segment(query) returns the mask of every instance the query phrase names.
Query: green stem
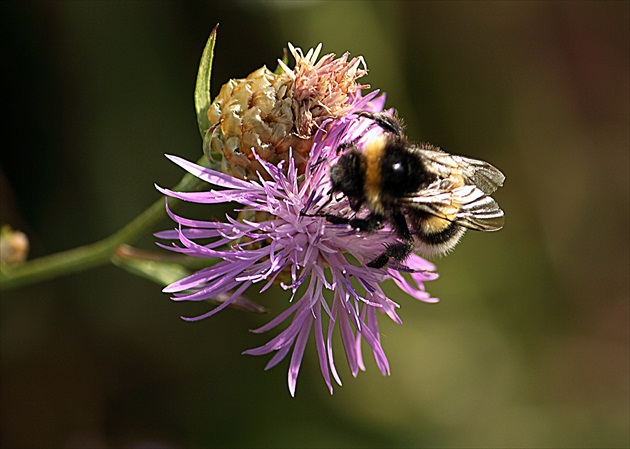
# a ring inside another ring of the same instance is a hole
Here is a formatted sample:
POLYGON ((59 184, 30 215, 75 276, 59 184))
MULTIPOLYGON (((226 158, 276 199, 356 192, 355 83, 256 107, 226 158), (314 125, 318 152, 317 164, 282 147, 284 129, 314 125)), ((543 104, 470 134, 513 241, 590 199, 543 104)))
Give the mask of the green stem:
MULTIPOLYGON (((132 221, 113 235, 100 241, 84 246, 35 259, 14 267, 4 267, 0 277, 0 289, 4 290, 43 281, 49 279, 78 272, 108 264, 119 246, 132 242, 149 231, 156 224, 166 216, 164 199, 160 198, 132 221)), ((187 173, 172 190, 189 191, 197 189, 202 185, 202 181, 187 173)), ((207 166, 207 160, 204 155, 198 162, 199 165, 207 166)), ((175 207, 179 200, 170 199, 168 204, 171 208, 175 207)))
MULTIPOLYGON (((158 222, 166 216, 164 200, 160 199, 132 221, 110 237, 92 244, 37 259, 12 267, 3 267, 0 271, 0 289, 8 289, 49 279, 63 275, 75 273, 106 264, 116 257, 115 252, 121 245, 133 242, 138 237, 145 234, 158 222)), ((206 113, 211 104, 210 85, 214 46, 216 38, 217 27, 215 26, 210 35, 202 54, 195 89, 194 97, 199 129, 204 139, 210 126, 206 113)), ((197 189, 202 183, 199 179, 187 173, 182 179, 172 190, 189 191, 197 189)), ((198 161, 199 165, 208 166, 209 162, 205 156, 198 161)), ((168 201, 171 208, 175 206, 178 201, 173 199, 168 201)))

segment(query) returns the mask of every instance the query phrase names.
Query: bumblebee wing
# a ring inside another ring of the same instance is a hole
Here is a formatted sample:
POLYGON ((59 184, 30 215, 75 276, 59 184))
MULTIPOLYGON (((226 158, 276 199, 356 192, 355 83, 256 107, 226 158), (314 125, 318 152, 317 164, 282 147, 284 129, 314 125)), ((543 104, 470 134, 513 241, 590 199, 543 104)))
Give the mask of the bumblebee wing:
POLYGON ((485 194, 480 188, 473 186, 465 186, 453 190, 453 201, 460 204, 460 209, 456 216, 456 223, 467 228, 483 231, 496 231, 501 229, 504 224, 504 213, 500 208, 497 202, 491 197, 485 194))
POLYGON ((490 195, 503 185, 505 178, 504 174, 494 166, 484 161, 467 158, 460 156, 452 156, 457 160, 461 160, 461 164, 468 167, 466 171, 470 172, 465 179, 471 181, 466 184, 474 184, 486 194, 490 195))
POLYGON ((462 176, 465 185, 475 185, 484 193, 488 195, 491 194, 504 184, 505 177, 502 172, 487 162, 461 156, 449 154, 429 146, 415 148, 428 166, 428 168, 441 178, 448 178, 452 176, 462 176))
POLYGON ((498 231, 504 226, 504 214, 497 202, 478 187, 473 185, 468 185, 447 190, 443 189, 444 180, 438 184, 401 199, 401 204, 413 210, 423 211, 443 219, 455 222, 459 225, 467 228, 482 231, 498 231))

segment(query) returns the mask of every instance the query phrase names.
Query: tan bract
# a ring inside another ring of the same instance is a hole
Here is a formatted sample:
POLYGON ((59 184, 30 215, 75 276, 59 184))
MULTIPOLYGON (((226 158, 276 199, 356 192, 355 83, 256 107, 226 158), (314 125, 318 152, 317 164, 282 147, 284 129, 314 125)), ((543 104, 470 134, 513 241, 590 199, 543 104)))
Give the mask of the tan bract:
POLYGON ((222 171, 242 179, 257 178, 257 172, 264 173, 254 156, 254 152, 262 159, 276 165, 283 160, 288 160, 290 148, 299 173, 304 171, 314 135, 328 119, 340 117, 351 109, 351 99, 359 90, 369 86, 357 84, 356 79, 368 73, 362 57, 356 57, 348 62, 348 52, 336 60, 334 54, 326 55, 316 62, 322 44, 305 55, 289 43, 289 48, 296 61, 295 69, 291 69, 279 60, 283 73, 274 73, 264 66, 242 79, 234 79, 223 85, 208 111, 208 118, 212 126, 209 132, 209 143, 206 147, 207 156, 214 160, 221 160, 222 171))

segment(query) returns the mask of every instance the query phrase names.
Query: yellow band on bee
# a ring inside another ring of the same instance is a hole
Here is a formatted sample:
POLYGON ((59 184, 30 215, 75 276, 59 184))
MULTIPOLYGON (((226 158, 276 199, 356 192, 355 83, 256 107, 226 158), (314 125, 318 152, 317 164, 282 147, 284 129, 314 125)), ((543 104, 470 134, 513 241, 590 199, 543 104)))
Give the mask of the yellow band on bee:
POLYGON ((382 135, 377 138, 370 140, 366 145, 363 151, 363 160, 365 164, 364 171, 365 175, 364 186, 364 190, 370 209, 378 213, 383 211, 374 209, 381 209, 379 200, 382 187, 381 162, 386 144, 386 136, 382 135))

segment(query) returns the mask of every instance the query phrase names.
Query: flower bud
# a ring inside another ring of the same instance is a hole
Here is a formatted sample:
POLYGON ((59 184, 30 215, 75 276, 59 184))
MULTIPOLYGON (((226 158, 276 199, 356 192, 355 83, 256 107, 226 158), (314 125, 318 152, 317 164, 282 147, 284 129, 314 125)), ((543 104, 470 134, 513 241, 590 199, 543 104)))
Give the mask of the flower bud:
POLYGON ((22 232, 14 230, 7 225, 3 227, 0 233, 0 265, 13 265, 21 263, 25 261, 27 257, 29 249, 29 242, 27 236, 22 232))

